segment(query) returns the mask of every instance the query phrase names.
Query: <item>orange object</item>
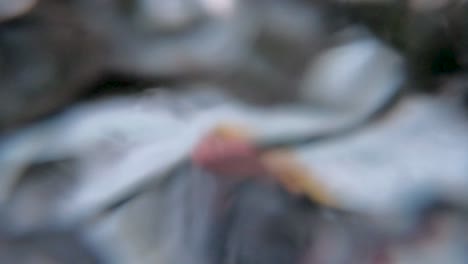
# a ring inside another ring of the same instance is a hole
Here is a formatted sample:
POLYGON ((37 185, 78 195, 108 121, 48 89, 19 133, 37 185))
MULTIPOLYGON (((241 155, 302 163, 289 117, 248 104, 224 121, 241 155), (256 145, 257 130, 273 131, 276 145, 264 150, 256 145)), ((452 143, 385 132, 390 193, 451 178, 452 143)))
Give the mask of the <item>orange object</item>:
POLYGON ((325 186, 319 183, 315 178, 306 168, 302 166, 293 153, 287 150, 274 150, 272 151, 267 151, 261 155, 262 164, 265 166, 272 176, 276 178, 280 183, 285 188, 291 193, 308 197, 310 200, 322 205, 335 208, 338 207, 336 202, 331 195, 327 193, 325 186))
POLYGON ((206 136, 194 150, 192 154, 192 160, 195 165, 204 169, 217 175, 232 177, 236 177, 236 179, 244 179, 248 177, 257 177, 265 175, 282 185, 286 190, 292 194, 299 195, 304 195, 314 202, 330 207, 337 207, 337 204, 331 196, 327 193, 325 188, 317 182, 307 169, 305 169, 291 152, 287 150, 275 150, 259 152, 256 148, 254 142, 245 129, 238 127, 222 125, 216 128, 213 132, 206 136))

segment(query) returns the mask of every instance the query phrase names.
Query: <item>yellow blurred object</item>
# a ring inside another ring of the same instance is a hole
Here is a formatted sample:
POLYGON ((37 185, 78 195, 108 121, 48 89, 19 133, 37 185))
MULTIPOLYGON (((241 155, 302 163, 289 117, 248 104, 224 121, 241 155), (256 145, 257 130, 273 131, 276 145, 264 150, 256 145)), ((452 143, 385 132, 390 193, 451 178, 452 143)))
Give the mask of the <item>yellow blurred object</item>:
POLYGON ((213 134, 218 135, 222 138, 224 138, 230 140, 245 140, 247 141, 252 139, 251 135, 246 127, 238 125, 226 124, 221 124, 214 128, 213 134))
POLYGON ((262 154, 261 159, 267 168, 280 182, 288 191, 294 194, 301 194, 306 196, 311 200, 325 206, 333 208, 339 208, 338 204, 329 193, 327 193, 325 188, 311 175, 309 171, 300 164, 293 153, 287 150, 274 150, 262 154))
MULTIPOLYGON (((290 193, 295 194, 305 195, 311 200, 325 206, 333 208, 339 208, 338 204, 332 196, 327 192, 325 187, 320 184, 311 173, 298 162, 294 154, 288 150, 283 149, 281 150, 274 150, 263 152, 260 156, 261 162, 267 169, 290 193)), ((218 135, 226 139, 231 140, 252 141, 253 139, 247 128, 238 125, 222 124, 214 128, 214 134, 218 135)))

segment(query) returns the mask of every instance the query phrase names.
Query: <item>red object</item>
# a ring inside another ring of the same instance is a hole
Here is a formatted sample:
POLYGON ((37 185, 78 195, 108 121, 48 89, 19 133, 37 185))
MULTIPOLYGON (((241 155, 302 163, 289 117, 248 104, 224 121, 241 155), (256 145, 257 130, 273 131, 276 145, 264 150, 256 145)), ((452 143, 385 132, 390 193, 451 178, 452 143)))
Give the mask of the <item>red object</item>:
POLYGON ((204 138, 195 148, 192 154, 192 162, 197 166, 217 175, 232 176, 240 177, 260 175, 264 174, 266 170, 265 169, 259 158, 259 154, 254 145, 246 139, 234 138, 227 138, 217 134, 211 134, 204 138))

